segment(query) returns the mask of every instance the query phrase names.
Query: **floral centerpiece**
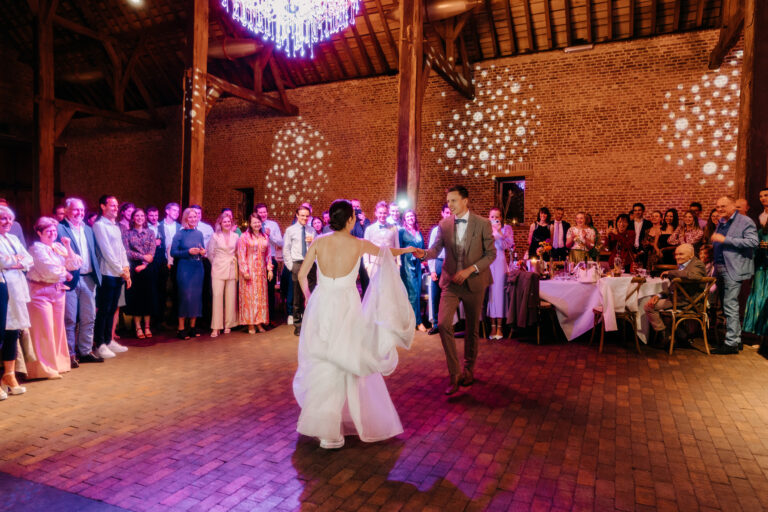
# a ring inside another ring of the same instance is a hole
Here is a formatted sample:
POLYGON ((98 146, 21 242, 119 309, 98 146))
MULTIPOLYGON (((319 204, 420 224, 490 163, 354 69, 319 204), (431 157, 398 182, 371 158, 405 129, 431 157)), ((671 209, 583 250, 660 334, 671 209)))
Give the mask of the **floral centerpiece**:
POLYGON ((552 244, 550 239, 544 240, 546 241, 539 242, 539 246, 536 251, 538 257, 545 261, 549 261, 552 248, 552 244))

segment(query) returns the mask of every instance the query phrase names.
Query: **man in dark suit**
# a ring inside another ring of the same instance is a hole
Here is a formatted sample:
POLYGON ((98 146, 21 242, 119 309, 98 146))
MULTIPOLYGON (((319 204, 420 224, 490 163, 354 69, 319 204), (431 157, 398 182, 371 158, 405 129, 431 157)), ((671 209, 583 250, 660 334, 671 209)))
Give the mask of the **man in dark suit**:
POLYGON ((458 391, 459 387, 473 384, 473 371, 477 356, 477 344, 480 315, 486 290, 493 280, 488 266, 495 260, 496 252, 492 230, 489 220, 471 213, 468 208, 468 190, 462 186, 454 186, 447 192, 447 203, 453 215, 441 221, 438 236, 428 250, 418 250, 413 254, 422 259, 435 259, 445 247, 445 258, 440 279, 441 295, 438 318, 438 329, 445 354, 451 382, 445 392, 449 396, 458 391), (453 320, 460 302, 464 305, 466 322, 464 348, 464 368, 462 372, 457 353, 453 328, 453 320))
POLYGON ((177 220, 180 213, 180 207, 178 203, 172 202, 166 205, 164 218, 162 222, 159 222, 158 235, 161 239, 165 249, 164 253, 165 265, 159 266, 158 279, 158 285, 162 291, 159 300, 160 308, 159 315, 165 318, 167 325, 175 325, 177 317, 177 288, 175 267, 173 258, 169 256, 174 235, 181 230, 181 225, 177 220), (166 312, 169 290, 171 298, 171 306, 170 311, 166 312))
POLYGON ((153 316, 153 324, 159 326, 163 325, 163 314, 166 297, 167 264, 165 231, 162 227, 159 221, 159 211, 157 207, 153 206, 149 206, 146 210, 147 226, 153 233, 155 237, 155 252, 153 261, 155 262, 159 271, 157 283, 158 307, 153 316))
POLYGON ((554 207, 554 218, 550 226, 550 230, 552 234, 552 247, 551 256, 553 260, 560 261, 564 261, 567 257, 568 253, 568 249, 566 246, 566 236, 570 227, 569 223, 563 220, 564 210, 562 207, 554 207))
MULTIPOLYGON (((706 269, 704 263, 696 257, 693 245, 689 244, 682 244, 675 248, 674 256, 678 266, 677 270, 666 271, 661 274, 663 278, 673 279, 680 278, 685 280, 683 287, 692 298, 702 291, 702 284, 695 282, 706 276, 706 269)), ((665 325, 660 315, 660 311, 671 308, 673 304, 672 297, 665 294, 651 297, 644 307, 649 322, 656 333, 664 333, 665 325)), ((681 325, 676 331, 676 344, 686 344, 688 337, 681 325)), ((678 307, 685 307, 688 303, 683 295, 678 295, 678 307)))
MULTIPOLYGON (((367 219, 361 207, 360 199, 352 199, 351 203, 356 217, 356 221, 355 225, 351 231, 351 234, 356 237, 362 239, 364 238, 365 231, 372 222, 368 219, 367 219)), ((369 277, 362 258, 361 258, 358 278, 359 276, 362 292, 364 295, 369 284, 369 277)))
POLYGON ((99 250, 91 227, 83 222, 85 207, 83 201, 77 198, 68 198, 65 203, 66 207, 65 218, 57 226, 59 242, 64 236, 70 240, 72 249, 83 258, 83 264, 80 269, 71 271, 72 279, 64 284, 69 288, 65 297, 65 327, 72 367, 77 368, 80 362, 104 362, 103 358, 93 353, 94 324, 96 313, 96 289, 101 283, 102 278, 99 267, 99 250))
POLYGON ((644 266, 647 264, 647 254, 642 242, 645 237, 647 231, 652 227, 652 223, 648 220, 644 218, 645 208, 644 204, 639 202, 634 204, 630 213, 633 222, 629 226, 635 233, 634 249, 636 262, 644 266))
POLYGON ((741 322, 739 312, 739 295, 743 282, 754 276, 754 250, 758 247, 759 241, 756 225, 753 220, 737 211, 735 200, 727 195, 717 200, 716 206, 720 216, 716 231, 710 238, 713 245, 715 270, 718 280, 717 284, 726 321, 726 335, 724 344, 714 350, 714 354, 737 354, 742 345, 741 338, 741 322))

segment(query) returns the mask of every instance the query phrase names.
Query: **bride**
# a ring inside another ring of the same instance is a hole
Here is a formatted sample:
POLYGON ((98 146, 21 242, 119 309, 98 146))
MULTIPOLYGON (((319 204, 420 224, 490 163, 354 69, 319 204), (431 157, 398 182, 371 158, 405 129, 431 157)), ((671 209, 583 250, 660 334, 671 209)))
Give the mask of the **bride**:
POLYGON ((413 247, 401 249, 380 248, 369 241, 356 238, 349 233, 356 223, 353 208, 347 200, 336 200, 329 209, 330 225, 334 232, 317 238, 310 247, 299 271, 298 278, 307 303, 301 330, 298 352, 298 367, 293 383, 294 394, 301 409, 297 430, 300 434, 320 438, 320 447, 328 449, 341 448, 344 444, 344 436, 357 434, 364 442, 380 441, 403 433, 403 428, 382 376, 393 373, 398 361, 397 347, 410 348, 414 333, 415 321, 394 257, 415 251, 413 247), (356 284, 360 258, 364 254, 376 255, 378 268, 361 303, 356 284), (317 264, 317 287, 310 293, 307 276, 315 260, 317 264))

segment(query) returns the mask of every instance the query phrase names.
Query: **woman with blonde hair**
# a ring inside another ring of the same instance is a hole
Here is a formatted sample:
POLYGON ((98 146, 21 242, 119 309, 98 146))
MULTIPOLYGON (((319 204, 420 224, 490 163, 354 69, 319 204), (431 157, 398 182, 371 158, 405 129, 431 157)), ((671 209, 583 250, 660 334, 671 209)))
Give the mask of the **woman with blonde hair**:
POLYGON ((182 214, 182 227, 173 237, 170 253, 177 265, 176 277, 178 285, 178 327, 177 336, 182 339, 189 339, 194 336, 199 336, 195 326, 197 317, 202 316, 202 303, 204 272, 202 259, 207 254, 204 244, 204 240, 202 232, 196 229, 199 219, 197 210, 187 207, 182 214), (189 329, 185 325, 185 319, 189 319, 189 329))
POLYGON ((215 232, 208 244, 207 254, 211 264, 212 296, 212 306, 211 337, 217 337, 223 328, 224 335, 230 333, 232 328, 238 325, 237 306, 237 245, 239 237, 235 230, 235 225, 231 211, 226 210, 221 213, 215 224, 215 232))
POLYGON ((27 374, 29 378, 43 378, 54 379, 61 378, 61 373, 71 370, 71 363, 67 341, 64 315, 65 311, 65 292, 69 288, 63 284, 73 278, 69 271, 80 269, 82 265, 82 258, 74 252, 67 237, 61 237, 62 243, 56 243, 58 222, 54 218, 43 216, 33 226, 40 240, 31 246, 30 253, 33 259, 33 265, 27 275, 30 287, 31 300, 28 305, 31 327, 30 331, 35 360, 28 363, 27 374))
POLYGON ((240 238, 237 243, 237 252, 240 278, 239 283, 239 315, 241 323, 247 325, 249 334, 253 334, 257 331, 265 332, 263 325, 269 322, 268 301, 268 280, 272 279, 273 271, 271 249, 268 238, 264 231, 261 219, 255 213, 250 216, 247 230, 240 238))
POLYGON ((4 371, 0 385, 0 400, 7 398, 6 391, 13 395, 23 394, 27 389, 19 385, 15 377, 15 365, 17 357, 18 340, 22 330, 29 328, 30 324, 27 304, 30 300, 28 285, 24 273, 33 265, 33 260, 19 239, 10 232, 14 223, 15 215, 13 211, 6 206, 0 206, 0 276, 0 320, 0 341, 2 345, 2 355, 4 371))

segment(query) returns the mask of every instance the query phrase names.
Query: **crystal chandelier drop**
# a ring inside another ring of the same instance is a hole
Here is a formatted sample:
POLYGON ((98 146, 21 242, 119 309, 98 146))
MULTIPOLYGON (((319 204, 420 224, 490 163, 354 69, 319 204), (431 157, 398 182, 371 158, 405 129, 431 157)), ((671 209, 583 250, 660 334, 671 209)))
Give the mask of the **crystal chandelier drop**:
POLYGON ((264 39, 273 41, 278 49, 285 51, 290 57, 309 55, 313 56, 313 45, 321 41, 329 39, 332 34, 342 31, 354 22, 360 7, 360 0, 220 0, 223 7, 234 20, 253 33, 261 35, 264 39))

